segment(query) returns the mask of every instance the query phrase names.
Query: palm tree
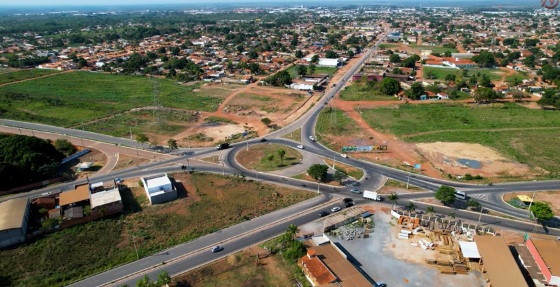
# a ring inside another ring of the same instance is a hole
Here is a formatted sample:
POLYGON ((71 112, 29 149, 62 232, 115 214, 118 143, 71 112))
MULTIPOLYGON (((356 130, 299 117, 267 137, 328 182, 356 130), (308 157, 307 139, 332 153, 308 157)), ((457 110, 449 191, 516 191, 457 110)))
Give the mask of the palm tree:
POLYGON ((399 198, 399 196, 395 193, 391 193, 388 197, 389 200, 393 203, 392 205, 392 209, 394 209, 394 207, 397 202, 399 198))
POLYGON ((433 206, 429 206, 428 208, 427 206, 426 212, 430 214, 431 215, 433 215, 435 212, 435 210, 433 206))
POLYGON ((406 205, 406 210, 410 212, 414 211, 416 209, 416 205, 412 202, 409 202, 407 206, 406 205))
POLYGON ((296 225, 292 224, 291 224, 288 226, 287 233, 292 235, 292 238, 295 238, 295 236, 298 231, 298 227, 296 225))
POLYGON ((284 149, 281 149, 277 150, 277 153, 281 160, 281 165, 283 165, 283 160, 285 156, 286 152, 284 149))
POLYGON ((274 160, 274 155, 272 154, 268 154, 267 157, 266 157, 269 162, 270 166, 271 165, 273 160, 274 160))

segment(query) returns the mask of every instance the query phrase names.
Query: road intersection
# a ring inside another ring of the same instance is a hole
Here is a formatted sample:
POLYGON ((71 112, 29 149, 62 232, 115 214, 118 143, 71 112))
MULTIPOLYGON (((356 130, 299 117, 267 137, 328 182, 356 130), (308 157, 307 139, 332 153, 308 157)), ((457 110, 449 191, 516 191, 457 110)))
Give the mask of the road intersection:
MULTIPOLYGON (((130 168, 90 177, 90 181, 109 181, 117 177, 124 179, 165 172, 177 172, 184 171, 180 166, 188 164, 187 171, 199 171, 243 176, 247 178, 310 190, 321 193, 321 196, 297 205, 271 213, 200 238, 191 242, 179 245, 162 252, 104 272, 75 283, 70 286, 93 286, 134 285, 137 280, 146 274, 154 279, 161 270, 166 270, 172 275, 207 263, 246 247, 266 240, 283 232, 289 224, 300 225, 317 219, 317 210, 334 206, 333 199, 338 194, 355 198, 357 203, 365 202, 349 193, 347 187, 337 187, 305 181, 279 175, 248 170, 239 164, 235 158, 238 151, 248 146, 261 143, 261 139, 253 139, 233 145, 230 149, 222 151, 222 164, 215 164, 195 159, 217 153, 215 149, 208 148, 190 149, 181 149, 172 157, 130 168), (227 249, 218 255, 207 252, 208 246, 222 244, 227 249)), ((360 68, 381 43, 383 37, 363 53, 361 57, 341 78, 306 114, 287 126, 266 135, 267 141, 293 147, 303 143, 306 152, 325 158, 336 158, 344 163, 364 170, 364 176, 360 181, 361 187, 374 188, 381 186, 385 178, 390 178, 419 187, 428 191, 401 195, 397 205, 404 206, 413 200, 418 207, 424 208, 429 205, 415 200, 433 197, 433 192, 443 185, 449 185, 466 192, 470 196, 476 197, 485 209, 491 209, 511 217, 511 219, 462 210, 451 210, 447 207, 435 206, 435 211, 445 214, 453 212, 456 217, 478 222, 482 225, 489 225, 529 232, 534 231, 543 232, 543 228, 531 223, 515 219, 524 219, 528 212, 508 206, 501 199, 501 195, 508 192, 536 190, 540 191, 560 189, 560 181, 537 181, 481 185, 454 182, 432 178, 365 161, 349 158, 342 158, 338 153, 309 138, 315 134, 315 125, 320 112, 360 68), (280 137, 301 128, 301 143, 280 137)), ((0 119, 0 125, 66 135, 71 137, 139 149, 144 147, 135 141, 83 131, 38 124, 0 119)), ((85 183, 85 179, 20 194, 3 197, 0 201, 16 197, 36 197, 47 194, 66 191, 73 188, 74 184, 85 183)), ((556 229, 547 229, 552 234, 560 235, 560 231, 556 229)))

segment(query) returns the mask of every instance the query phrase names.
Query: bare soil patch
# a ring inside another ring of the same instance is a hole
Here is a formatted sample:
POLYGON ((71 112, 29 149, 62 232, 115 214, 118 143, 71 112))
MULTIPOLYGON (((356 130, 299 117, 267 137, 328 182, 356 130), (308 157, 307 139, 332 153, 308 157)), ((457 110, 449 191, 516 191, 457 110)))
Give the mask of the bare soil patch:
POLYGON ((486 177, 507 176, 520 176, 532 173, 530 167, 526 165, 506 159, 493 149, 480 144, 449 142, 437 142, 433 143, 420 143, 416 145, 422 154, 435 166, 439 169, 449 174, 456 175, 462 175, 468 173, 474 175, 481 175, 486 177), (479 168, 472 168, 464 165, 458 162, 459 159, 465 159, 478 161, 482 166, 479 168))
POLYGON ((136 166, 150 162, 148 161, 150 160, 143 158, 141 158, 121 153, 120 155, 119 153, 119 159, 114 169, 112 170, 117 170, 124 169, 129 167, 136 166))

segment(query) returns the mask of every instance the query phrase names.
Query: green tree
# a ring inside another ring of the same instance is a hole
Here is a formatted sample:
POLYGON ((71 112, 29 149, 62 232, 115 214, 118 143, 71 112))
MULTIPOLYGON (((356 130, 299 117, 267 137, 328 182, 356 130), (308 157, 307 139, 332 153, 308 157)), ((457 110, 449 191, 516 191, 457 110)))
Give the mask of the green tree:
POLYGON ((301 50, 297 50, 295 53, 295 57, 299 59, 303 57, 304 55, 302 51, 301 50))
POLYGON ((316 70, 316 66, 314 64, 310 64, 308 68, 308 72, 311 76, 312 75, 314 74, 316 70))
POLYGON ((435 198, 439 200, 445 205, 450 205, 454 203, 456 199, 455 194, 455 188, 449 186, 443 185, 435 192, 435 198))
POLYGON ((277 150, 277 153, 279 157, 281 160, 281 165, 285 165, 283 163, 284 158, 286 154, 286 153, 285 149, 281 149, 277 150))
POLYGON ((416 206, 413 202, 409 202, 405 208, 407 211, 411 212, 415 211, 416 207, 416 206))
POLYGON ((256 59, 258 58, 258 54, 255 50, 251 50, 248 54, 248 57, 252 59, 256 59))
POLYGON ((300 76, 304 76, 307 75, 308 71, 307 72, 307 67, 303 65, 297 65, 295 68, 296 74, 300 76))
POLYGON ((410 88, 407 92, 407 96, 412 99, 416 100, 420 99, 420 96, 425 94, 424 86, 420 82, 416 82, 412 84, 410 88))
POLYGON ((541 202, 534 202, 532 205, 530 210, 537 219, 539 221, 544 223, 545 222, 553 218, 554 214, 550 207, 547 203, 541 202))
POLYGON ((267 127, 270 126, 270 125, 272 122, 273 121, 266 117, 264 118, 263 119, 262 117, 261 122, 267 126, 267 127))
POLYGON ((402 67, 413 68, 415 67, 416 62, 416 58, 413 56, 411 56, 402 61, 401 64, 402 67))
POLYGON ((380 82, 378 86, 380 91, 385 94, 388 95, 395 95, 401 91, 402 89, 400 85, 400 82, 392 78, 383 78, 380 82))
POLYGON ((141 144, 143 148, 144 143, 146 143, 150 140, 149 139, 144 133, 140 133, 136 134, 136 141, 140 143, 141 143, 141 144))
POLYGON ((343 180, 347 178, 348 176, 346 172, 346 171, 337 168, 336 170, 335 168, 335 174, 334 172, 333 179, 340 183, 341 185, 343 181, 343 180))
POLYGON ((473 57, 472 60, 478 64, 482 67, 491 67, 495 66, 496 62, 494 54, 490 52, 484 51, 483 51, 478 55, 473 57))
POLYGON ((546 90, 545 90, 541 98, 542 99, 539 99, 537 103, 542 106, 547 107, 554 107, 558 109, 560 109, 560 90, 556 89, 548 89, 546 90))
POLYGON ((160 286, 167 285, 165 284, 170 284, 172 280, 167 271, 163 271, 158 274, 158 276, 157 285, 160 286))
POLYGON ((308 171, 307 171, 310 176, 316 180, 321 181, 326 179, 327 177, 328 166, 323 164, 314 164, 309 167, 308 171))
POLYGON ((168 148, 171 150, 176 150, 178 149, 178 145, 176 140, 174 139, 168 139, 167 144, 168 144, 168 148))
POLYGON ((266 158, 269 162, 269 165, 271 165, 273 160, 274 160, 275 157, 274 154, 268 154, 266 157, 266 158))
POLYGON ((491 87, 493 86, 491 81, 488 75, 484 74, 478 79, 478 82, 479 86, 486 87, 491 87))
POLYGON ((330 58, 333 59, 338 58, 338 57, 337 53, 331 50, 327 50, 329 51, 326 51, 325 56, 326 58, 330 58))
POLYGON ((392 208, 393 210, 395 205, 399 199, 399 196, 395 193, 391 193, 388 197, 388 198, 392 203, 392 208))
POLYGON ((435 212, 435 210, 433 206, 428 206, 426 210, 427 213, 431 215, 433 215, 435 212))
POLYGON ((477 201, 473 199, 469 199, 467 202, 467 206, 472 208, 474 210, 478 210, 480 209, 482 205, 477 201))
POLYGON ((313 57, 312 55, 311 62, 311 63, 316 64, 319 62, 319 57, 318 55, 314 55, 313 57))
POLYGON ((485 87, 481 87, 476 90, 474 94, 474 98, 476 102, 491 102, 503 97, 503 94, 495 92, 493 89, 485 87))
POLYGON ((54 147, 59 151, 63 153, 67 156, 69 156, 73 154, 77 151, 77 148, 71 143, 67 140, 65 139, 56 139, 54 143, 54 147))
POLYGON ((401 61, 401 59, 399 55, 397 54, 392 54, 389 59, 391 63, 400 63, 401 61))

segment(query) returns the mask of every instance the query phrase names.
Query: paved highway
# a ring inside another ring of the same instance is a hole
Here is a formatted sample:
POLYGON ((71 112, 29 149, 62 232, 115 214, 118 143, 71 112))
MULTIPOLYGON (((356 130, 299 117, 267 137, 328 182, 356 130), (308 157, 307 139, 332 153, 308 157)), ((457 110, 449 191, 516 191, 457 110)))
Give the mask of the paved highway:
MULTIPOLYGON (((119 285, 123 283, 131 285, 144 274, 135 272, 157 265, 147 273, 153 278, 163 267, 172 274, 212 261, 219 257, 272 237, 283 232, 289 223, 299 225, 317 219, 317 212, 304 213, 308 210, 315 210, 317 205, 326 204, 333 194, 352 196, 345 187, 338 188, 319 184, 319 190, 324 195, 310 202, 273 213, 229 228, 188 243, 180 245, 163 252, 105 272, 76 283, 72 286, 92 286, 109 284, 126 275, 133 274, 114 284, 119 285), (221 253, 212 255, 207 248, 219 243, 227 249, 221 253), (284 219, 279 223, 275 220, 279 218, 284 219), (164 261, 169 263, 161 265, 164 261)), ((344 159, 336 152, 330 150, 309 138, 314 132, 315 124, 321 110, 344 86, 353 75, 369 57, 381 41, 382 37, 373 47, 364 52, 361 58, 348 71, 307 113, 291 124, 266 136, 268 141, 295 147, 298 143, 278 137, 301 127, 302 142, 307 151, 327 158, 338 157, 337 161, 363 169, 366 173, 361 182, 362 188, 380 186, 383 176, 391 178, 433 191, 443 184, 453 186, 471 195, 487 194, 489 199, 479 200, 485 208, 493 209, 512 216, 524 218, 524 213, 503 203, 500 196, 503 192, 560 189, 560 181, 544 181, 497 184, 490 186, 477 185, 445 181, 411 173, 384 166, 350 158, 344 159)), ((317 190, 317 184, 290 178, 246 170, 235 161, 236 152, 247 145, 259 143, 259 138, 233 146, 224 152, 224 163, 228 166, 223 166, 191 160, 189 165, 197 171, 233 174, 242 174, 253 179, 313 190, 317 190)), ((110 173, 106 175, 92 176, 89 181, 106 181, 118 177, 125 179, 163 172, 173 172, 180 171, 180 165, 185 164, 188 158, 214 153, 215 149, 191 149, 191 154, 110 173)), ((76 130, 8 120, 0 120, 0 124, 16 127, 39 130, 138 148, 142 146, 135 141, 76 130)), ((460 210, 453 210, 457 217, 463 218, 491 225, 525 231, 533 231, 536 226, 525 222, 511 220, 460 210)), ((74 184, 86 182, 82 180, 50 187, 35 191, 3 198, 19 197, 23 196, 36 197, 46 193, 63 191, 72 188, 74 184)), ((410 200, 431 197, 431 192, 402 195, 398 205, 405 206, 410 200)), ((446 207, 436 207, 436 210, 446 214, 450 212, 446 207)), ((426 204, 416 202, 416 206, 425 207, 426 204)), ((558 234, 558 230, 552 230, 551 233, 558 234)))

